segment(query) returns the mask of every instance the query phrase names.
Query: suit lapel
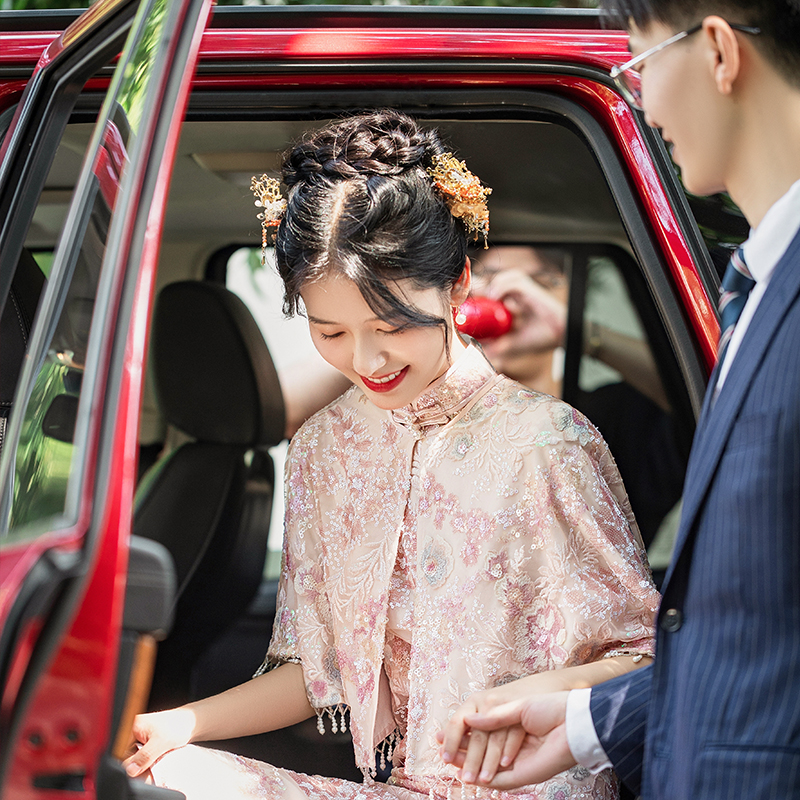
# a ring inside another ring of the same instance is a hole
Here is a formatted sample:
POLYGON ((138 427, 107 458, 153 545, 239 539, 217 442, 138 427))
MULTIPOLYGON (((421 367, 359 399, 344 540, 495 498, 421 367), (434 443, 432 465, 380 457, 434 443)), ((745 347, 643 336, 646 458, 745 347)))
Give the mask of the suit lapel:
POLYGON ((777 265, 766 291, 759 304, 716 400, 712 398, 719 367, 712 372, 693 444, 686 476, 680 526, 672 559, 665 583, 665 588, 684 548, 695 530, 695 520, 737 416, 760 363, 787 311, 800 290, 800 232, 777 265))

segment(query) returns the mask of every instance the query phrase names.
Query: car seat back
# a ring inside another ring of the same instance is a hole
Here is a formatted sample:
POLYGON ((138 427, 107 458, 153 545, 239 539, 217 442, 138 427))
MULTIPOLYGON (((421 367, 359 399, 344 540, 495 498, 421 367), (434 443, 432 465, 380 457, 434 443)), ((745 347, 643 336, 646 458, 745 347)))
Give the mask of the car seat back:
POLYGON ((279 380, 263 336, 245 304, 235 295, 220 285, 189 280, 169 285, 160 292, 154 314, 151 354, 157 399, 167 421, 193 440, 164 455, 144 476, 138 490, 133 533, 162 543, 170 551, 176 567, 177 591, 172 632, 159 647, 151 695, 151 708, 188 701, 192 665, 217 636, 245 611, 262 581, 275 479, 272 460, 267 449, 284 439, 285 415, 279 380))

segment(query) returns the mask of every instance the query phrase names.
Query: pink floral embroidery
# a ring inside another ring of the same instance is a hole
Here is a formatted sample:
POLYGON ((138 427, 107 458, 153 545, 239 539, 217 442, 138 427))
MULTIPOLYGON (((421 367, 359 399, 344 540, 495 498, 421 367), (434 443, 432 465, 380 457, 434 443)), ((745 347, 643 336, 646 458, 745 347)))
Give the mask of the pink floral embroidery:
MULTIPOLYGON (((449 371, 430 399, 396 417, 374 406, 355 388, 308 421, 293 439, 287 477, 286 542, 276 626, 267 658, 301 662, 312 703, 319 708, 348 705, 357 762, 365 771, 375 764, 374 747, 394 729, 408 728, 400 751, 406 760, 396 783, 446 798, 449 774, 436 755, 435 734, 469 693, 536 671, 573 663, 627 646, 652 649, 653 613, 657 600, 618 474, 602 440, 584 418, 556 400, 497 376, 475 349, 469 349, 449 371)), ((521 793, 523 800, 542 800, 565 788, 575 797, 611 800, 614 782, 605 774, 584 779, 569 774, 521 793)), ((296 780, 310 798, 389 798, 386 787, 326 792, 331 779, 301 777, 296 780)))
POLYGON ((454 439, 451 450, 452 457, 457 460, 462 460, 475 446, 475 442, 470 434, 465 433, 458 436, 454 439))
POLYGON ((461 557, 466 565, 471 566, 476 565, 482 543, 489 539, 496 529, 496 521, 487 513, 478 509, 473 509, 466 513, 460 511, 454 516, 452 525, 453 529, 459 537, 464 539, 464 544, 461 551, 461 557))
POLYGON ((570 785, 560 783, 559 784, 548 787, 546 796, 546 800, 570 800, 573 796, 573 795, 570 785))
POLYGON ((567 652, 562 646, 566 640, 566 632, 564 620, 557 607, 543 601, 537 601, 531 612, 525 616, 524 623, 518 626, 516 639, 517 655, 531 673, 552 669, 558 666, 563 666, 567 658, 567 652))
POLYGON ((486 575, 489 580, 500 580, 507 575, 509 558, 506 550, 499 553, 489 552, 487 560, 486 575))
POLYGON ((326 681, 322 680, 316 680, 311 683, 310 686, 311 691, 314 696, 319 699, 324 698, 327 691, 327 685, 326 681))
POLYGON ((523 618, 526 611, 532 606, 536 593, 533 583, 529 578, 523 575, 514 575, 500 581, 496 585, 496 592, 501 602, 506 608, 509 618, 513 621, 523 618))
POLYGON ((322 567, 318 563, 308 568, 302 568, 297 571, 295 581, 295 587, 299 595, 305 596, 311 601, 315 601, 324 590, 322 567))
POLYGON ((576 441, 582 446, 586 445, 594 436, 594 432, 585 416, 575 409, 565 404, 561 404, 555 407, 552 414, 553 422, 558 430, 563 432, 566 441, 576 441))
POLYGON ((435 589, 441 587, 452 570, 453 566, 452 550, 445 540, 440 537, 436 537, 428 540, 423 550, 421 560, 421 567, 422 575, 431 587, 435 589))

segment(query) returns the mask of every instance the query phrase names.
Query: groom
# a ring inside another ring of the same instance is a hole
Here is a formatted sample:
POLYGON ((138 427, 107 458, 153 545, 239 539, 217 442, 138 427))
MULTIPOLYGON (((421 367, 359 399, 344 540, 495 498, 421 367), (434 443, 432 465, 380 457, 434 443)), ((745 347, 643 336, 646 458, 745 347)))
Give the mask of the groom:
POLYGON ((622 73, 625 97, 642 103, 646 119, 671 144, 687 190, 698 195, 727 190, 749 220, 752 234, 727 271, 720 303, 723 332, 717 369, 712 373, 688 468, 680 528, 659 614, 655 664, 590 689, 537 697, 526 692, 525 679, 473 697, 457 712, 444 734, 443 759, 463 766, 463 778, 502 788, 537 782, 577 763, 594 771, 609 765, 645 800, 784 799, 800 797, 800 232, 800 0, 608 0, 605 6, 628 23, 634 74, 622 73), (507 726, 521 723, 529 735, 513 763, 496 772, 507 726), (467 728, 472 731, 467 752, 457 750, 467 728))

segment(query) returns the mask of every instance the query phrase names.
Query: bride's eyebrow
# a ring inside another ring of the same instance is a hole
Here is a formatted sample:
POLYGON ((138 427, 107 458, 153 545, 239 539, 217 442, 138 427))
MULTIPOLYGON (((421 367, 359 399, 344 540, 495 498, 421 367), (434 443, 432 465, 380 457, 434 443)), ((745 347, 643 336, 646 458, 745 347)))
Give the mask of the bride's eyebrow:
MULTIPOLYGON (((325 325, 340 325, 344 323, 342 323, 318 318, 311 315, 307 315, 306 317, 308 321, 316 324, 325 325)), ((383 321, 378 317, 376 316, 366 321, 369 322, 374 322, 383 321)))

